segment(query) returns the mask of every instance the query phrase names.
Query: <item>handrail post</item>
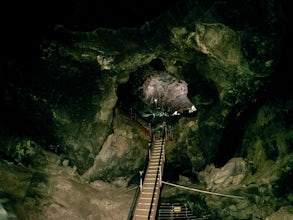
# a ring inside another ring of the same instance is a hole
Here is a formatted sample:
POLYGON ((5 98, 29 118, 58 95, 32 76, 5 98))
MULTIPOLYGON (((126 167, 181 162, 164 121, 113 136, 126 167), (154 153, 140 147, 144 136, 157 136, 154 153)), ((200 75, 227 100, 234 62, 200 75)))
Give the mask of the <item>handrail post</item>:
POLYGON ((149 160, 150 158, 151 160, 151 142, 149 140, 148 145, 149 160))
POLYGON ((140 175, 140 190, 141 192, 143 188, 143 184, 142 177, 143 171, 139 171, 140 175))
POLYGON ((162 169, 160 164, 159 169, 159 182, 161 188, 162 185, 162 169))
POLYGON ((163 158, 163 162, 165 162, 165 145, 163 144, 162 146, 163 150, 162 148, 163 158))

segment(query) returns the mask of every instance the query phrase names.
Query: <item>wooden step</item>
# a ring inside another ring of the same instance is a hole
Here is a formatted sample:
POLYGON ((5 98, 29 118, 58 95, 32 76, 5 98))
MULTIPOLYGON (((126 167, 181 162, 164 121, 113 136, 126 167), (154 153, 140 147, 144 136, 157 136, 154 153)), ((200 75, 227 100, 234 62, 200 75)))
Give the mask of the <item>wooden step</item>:
POLYGON ((158 169, 158 166, 154 165, 151 165, 147 168, 150 169, 158 169))
POLYGON ((146 176, 144 180, 144 182, 146 182, 151 183, 149 182, 155 183, 153 182, 159 181, 160 178, 158 177, 152 177, 146 176))
POLYGON ((161 154, 161 152, 152 152, 151 157, 158 156, 162 155, 161 154))
POLYGON ((161 160, 156 158, 152 158, 149 163, 149 165, 157 165, 158 166, 161 161, 161 160))

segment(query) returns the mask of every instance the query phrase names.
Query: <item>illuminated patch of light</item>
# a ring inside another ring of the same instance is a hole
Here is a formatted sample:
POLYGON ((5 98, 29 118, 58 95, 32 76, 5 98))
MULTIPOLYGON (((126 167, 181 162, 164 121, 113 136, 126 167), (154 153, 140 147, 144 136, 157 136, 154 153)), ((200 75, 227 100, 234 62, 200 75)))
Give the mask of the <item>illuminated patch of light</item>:
POLYGON ((192 107, 188 109, 188 112, 191 113, 195 112, 197 110, 195 106, 193 105, 192 107))

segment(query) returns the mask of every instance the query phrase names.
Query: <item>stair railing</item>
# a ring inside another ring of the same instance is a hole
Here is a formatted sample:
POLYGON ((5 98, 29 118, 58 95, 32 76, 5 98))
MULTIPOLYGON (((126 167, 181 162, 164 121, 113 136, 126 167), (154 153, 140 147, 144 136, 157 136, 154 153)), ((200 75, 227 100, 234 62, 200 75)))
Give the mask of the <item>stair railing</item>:
MULTIPOLYGON (((163 148, 161 145, 161 148, 159 160, 159 164, 158 169, 156 175, 156 180, 152 194, 153 195, 151 201, 149 212, 148 217, 149 215, 149 220, 152 212, 152 208, 154 211, 154 215, 156 215, 158 203, 159 202, 155 203, 155 206, 153 207, 154 200, 156 199, 158 202, 159 196, 158 192, 157 195, 155 193, 156 191, 157 185, 158 187, 158 183, 157 179, 159 178, 159 189, 161 186, 161 175, 160 168, 162 164, 162 160, 161 162, 162 156, 162 152, 163 148), (156 196, 155 198, 155 194, 156 196)), ((164 139, 161 144, 163 145, 164 141, 164 139)), ((152 218, 155 219, 155 216, 152 218)))

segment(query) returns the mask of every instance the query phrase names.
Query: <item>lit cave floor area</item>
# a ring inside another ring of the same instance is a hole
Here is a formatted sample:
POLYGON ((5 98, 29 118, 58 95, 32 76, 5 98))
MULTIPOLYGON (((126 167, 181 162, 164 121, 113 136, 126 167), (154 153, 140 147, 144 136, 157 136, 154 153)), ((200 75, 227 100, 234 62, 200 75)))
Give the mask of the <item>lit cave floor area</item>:
POLYGON ((83 181, 76 172, 75 167, 69 167, 66 160, 60 164, 59 157, 53 154, 46 152, 48 162, 45 168, 39 169, 28 168, 23 166, 19 166, 7 161, 0 161, 0 169, 1 173, 0 180, 0 186, 5 186, 6 190, 5 194, 0 192, 0 220, 42 220, 40 219, 55 220, 60 219, 61 216, 63 220, 76 220, 89 219, 96 220, 101 219, 105 220, 122 219, 127 219, 134 196, 135 190, 128 188, 115 186, 112 184, 101 181, 95 181, 90 183, 83 181))

